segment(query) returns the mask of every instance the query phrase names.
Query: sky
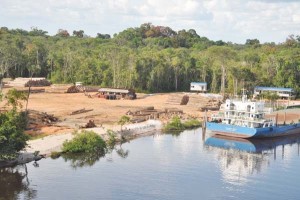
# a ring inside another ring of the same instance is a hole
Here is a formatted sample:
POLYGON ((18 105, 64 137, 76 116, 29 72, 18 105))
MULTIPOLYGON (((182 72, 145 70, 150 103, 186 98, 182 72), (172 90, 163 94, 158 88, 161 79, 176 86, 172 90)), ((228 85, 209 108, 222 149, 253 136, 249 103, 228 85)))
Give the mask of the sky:
POLYGON ((94 37, 99 33, 112 35, 132 27, 139 27, 141 24, 150 22, 154 25, 167 26, 176 31, 194 29, 198 35, 207 37, 212 40, 222 40, 226 42, 230 42, 244 44, 247 39, 258 39, 261 43, 270 42, 280 43, 285 41, 290 34, 300 35, 300 0, 0 0, 0 27, 7 27, 10 29, 21 28, 29 31, 33 26, 46 31, 51 35, 56 34, 59 29, 67 29, 71 35, 74 30, 84 30, 85 34, 94 37))

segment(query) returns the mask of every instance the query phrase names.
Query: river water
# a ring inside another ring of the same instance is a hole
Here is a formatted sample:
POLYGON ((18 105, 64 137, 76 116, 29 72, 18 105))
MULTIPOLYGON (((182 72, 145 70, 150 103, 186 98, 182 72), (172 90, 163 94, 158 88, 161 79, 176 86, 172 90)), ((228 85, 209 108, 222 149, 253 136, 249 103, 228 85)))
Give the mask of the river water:
POLYGON ((299 150, 300 136, 286 137, 278 139, 254 141, 240 140, 236 141, 227 139, 207 136, 203 139, 201 129, 183 132, 179 135, 168 134, 151 136, 137 139, 125 144, 116 146, 114 151, 103 156, 99 155, 63 156, 57 159, 48 158, 41 160, 36 164, 32 163, 12 169, 0 169, 0 199, 118 199, 122 200, 159 199, 212 199, 241 199, 245 200, 270 199, 274 200, 279 199, 300 199, 300 163, 299 150))

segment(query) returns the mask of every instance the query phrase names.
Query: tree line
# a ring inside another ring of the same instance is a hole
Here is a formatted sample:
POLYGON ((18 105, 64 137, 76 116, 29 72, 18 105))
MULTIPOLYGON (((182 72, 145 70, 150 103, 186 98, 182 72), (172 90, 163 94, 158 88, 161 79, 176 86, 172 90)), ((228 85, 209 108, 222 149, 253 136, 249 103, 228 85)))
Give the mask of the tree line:
POLYGON ((72 83, 80 81, 87 85, 97 85, 105 87, 126 88, 133 88, 139 91, 152 92, 189 91, 190 82, 197 81, 203 81, 208 83, 208 89, 212 92, 219 92, 231 94, 237 94, 242 87, 252 90, 256 86, 292 87, 300 93, 300 37, 292 35, 287 37, 286 41, 280 44, 270 43, 261 44, 258 39, 247 39, 244 45, 221 41, 213 41, 196 33, 194 29, 175 31, 169 27, 157 26, 146 23, 134 28, 129 28, 117 34, 112 35, 99 33, 94 37, 87 36, 83 30, 74 30, 72 35, 66 30, 60 29, 55 36, 49 36, 47 32, 34 27, 29 31, 18 29, 9 29, 5 27, 0 28, 0 77, 46 77, 54 83, 72 83))

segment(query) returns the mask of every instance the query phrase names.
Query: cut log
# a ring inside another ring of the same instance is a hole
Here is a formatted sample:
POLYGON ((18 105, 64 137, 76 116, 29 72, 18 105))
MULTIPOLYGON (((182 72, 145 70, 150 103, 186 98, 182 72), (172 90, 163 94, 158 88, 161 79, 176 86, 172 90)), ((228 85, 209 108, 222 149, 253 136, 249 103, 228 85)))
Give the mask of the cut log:
POLYGON ((70 115, 74 115, 83 113, 91 111, 93 111, 93 109, 88 109, 82 108, 84 109, 80 109, 72 112, 70 115))

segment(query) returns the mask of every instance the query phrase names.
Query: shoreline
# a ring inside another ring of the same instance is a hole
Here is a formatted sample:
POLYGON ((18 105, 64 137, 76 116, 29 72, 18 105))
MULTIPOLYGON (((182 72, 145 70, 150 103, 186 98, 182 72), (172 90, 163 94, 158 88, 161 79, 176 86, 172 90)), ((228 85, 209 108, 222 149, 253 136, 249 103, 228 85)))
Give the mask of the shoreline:
MULTIPOLYGON (((18 165, 40 160, 40 159, 49 157, 52 152, 61 152, 62 145, 66 140, 70 140, 74 138, 75 134, 72 132, 66 132, 64 133, 54 134, 46 136, 42 138, 27 141, 27 146, 24 150, 20 151, 17 158, 13 160, 5 161, 0 161, 0 168, 7 167, 13 167, 18 165)), ((123 136, 128 141, 142 137, 149 136, 161 131, 163 123, 158 120, 149 120, 141 123, 130 124, 124 125, 122 131, 120 126, 112 125, 104 125, 101 127, 90 128, 78 130, 79 134, 82 130, 93 131, 99 135, 105 140, 108 140, 108 136, 107 131, 112 129, 116 134, 117 139, 120 140, 123 136)))
MULTIPOLYGON (((93 131, 99 135, 105 140, 109 139, 108 138, 107 131, 110 130, 114 131, 116 133, 116 137, 120 140, 123 135, 126 139, 130 140, 154 134, 161 131, 163 123, 159 120, 148 120, 142 123, 128 124, 123 126, 121 131, 121 125, 104 125, 100 127, 81 129, 77 131, 81 132, 82 130, 93 131)), ((72 139, 75 135, 71 132, 64 132, 66 133, 55 134, 46 136, 42 138, 27 141, 28 146, 21 153, 33 153, 38 151, 40 155, 45 155, 47 158, 53 151, 60 151, 64 141, 72 139)))

